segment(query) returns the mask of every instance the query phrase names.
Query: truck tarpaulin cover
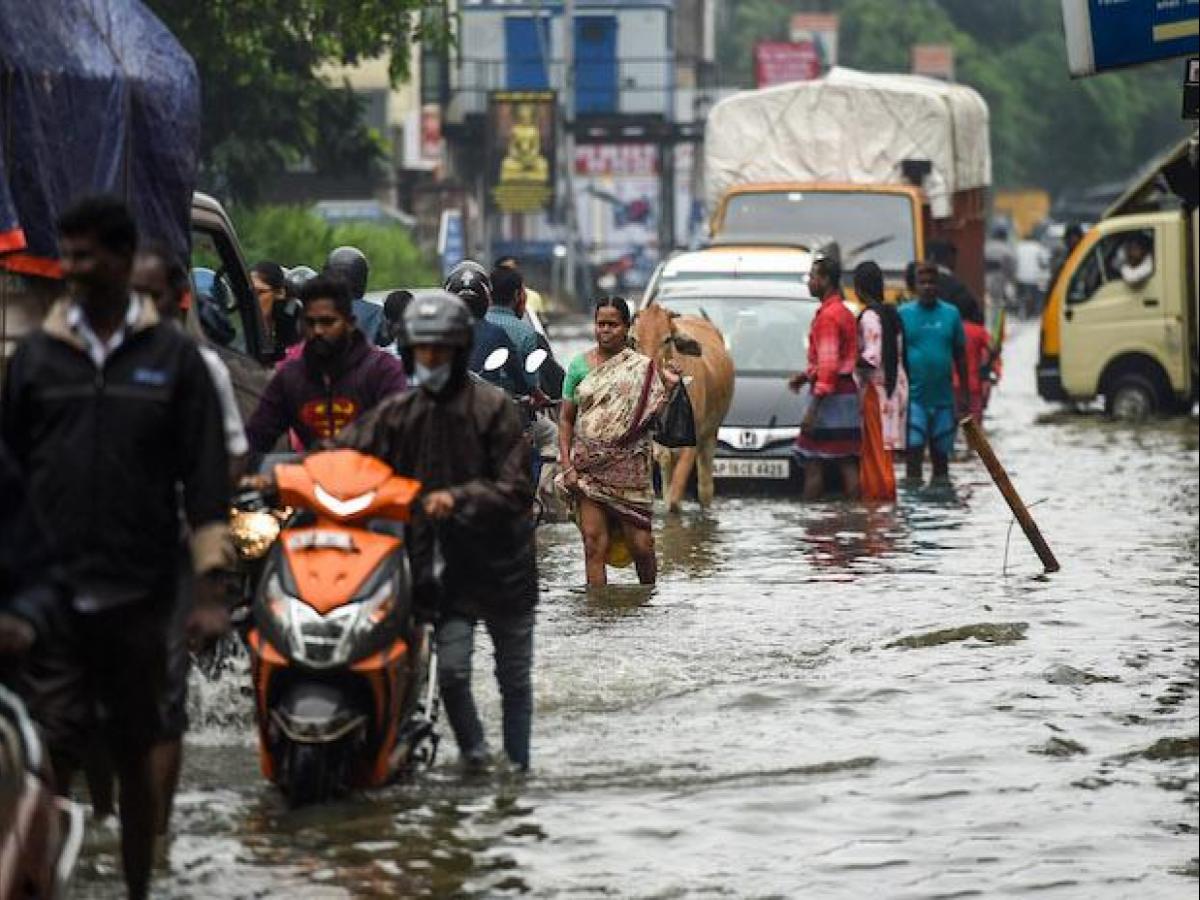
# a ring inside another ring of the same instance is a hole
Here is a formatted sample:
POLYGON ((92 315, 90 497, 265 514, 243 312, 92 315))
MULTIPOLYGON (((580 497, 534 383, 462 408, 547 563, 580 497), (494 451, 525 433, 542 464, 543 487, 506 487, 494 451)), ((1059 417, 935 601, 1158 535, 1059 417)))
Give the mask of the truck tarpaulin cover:
POLYGON ((199 130, 199 84, 193 61, 167 29, 137 0, 0 0, 0 266, 16 272, 54 277, 58 275, 55 219, 73 200, 86 193, 111 192, 128 199, 143 235, 162 241, 182 255, 189 251, 191 195, 196 171, 199 130))
POLYGON ((794 182, 901 183, 903 159, 929 160, 932 169, 924 184, 935 217, 949 214, 953 193, 991 185, 991 168, 987 105, 977 92, 968 87, 912 75, 875 75, 835 66, 825 78, 735 94, 714 105, 706 122, 705 171, 707 197, 711 209, 730 187, 747 183, 794 182))

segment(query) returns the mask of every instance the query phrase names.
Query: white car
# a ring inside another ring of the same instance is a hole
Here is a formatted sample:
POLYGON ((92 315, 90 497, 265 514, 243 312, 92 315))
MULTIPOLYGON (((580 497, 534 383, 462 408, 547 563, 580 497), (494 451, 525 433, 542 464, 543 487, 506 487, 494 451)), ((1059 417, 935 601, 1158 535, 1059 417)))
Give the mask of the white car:
POLYGON ((660 263, 652 275, 641 300, 640 306, 645 306, 667 288, 694 282, 742 280, 786 282, 805 285, 814 253, 801 247, 755 246, 714 246, 702 250, 679 253, 660 263))

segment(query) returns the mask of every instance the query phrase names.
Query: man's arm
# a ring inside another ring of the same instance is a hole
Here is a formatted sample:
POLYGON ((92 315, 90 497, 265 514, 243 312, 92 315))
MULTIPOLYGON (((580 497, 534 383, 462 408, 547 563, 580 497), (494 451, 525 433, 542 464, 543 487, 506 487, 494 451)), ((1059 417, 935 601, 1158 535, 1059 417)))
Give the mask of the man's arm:
POLYGON ((200 575, 225 567, 230 563, 226 524, 229 502, 229 466, 222 412, 216 389, 198 349, 189 342, 185 349, 174 406, 176 413, 177 454, 179 478, 183 485, 184 509, 191 532, 192 555, 195 572, 200 575))
POLYGON ((271 452, 279 438, 287 431, 291 424, 291 417, 288 410, 283 387, 283 367, 274 373, 246 427, 246 432, 251 453, 260 455, 271 452))
POLYGON ((455 514, 466 520, 481 520, 499 521, 529 514, 534 497, 530 467, 531 453, 518 412, 512 403, 503 403, 489 423, 481 443, 488 456, 488 470, 495 473, 495 478, 478 478, 450 488, 448 492, 454 499, 455 514))
POLYGON ((959 394, 958 401, 961 408, 960 412, 964 414, 969 410, 969 386, 965 331, 961 317, 956 315, 953 333, 953 356, 959 379, 959 394))

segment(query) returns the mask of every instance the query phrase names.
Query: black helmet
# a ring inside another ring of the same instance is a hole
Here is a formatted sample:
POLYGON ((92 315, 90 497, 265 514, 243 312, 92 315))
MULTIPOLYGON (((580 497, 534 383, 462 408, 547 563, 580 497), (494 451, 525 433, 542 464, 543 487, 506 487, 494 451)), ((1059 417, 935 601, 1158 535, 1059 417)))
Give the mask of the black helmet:
POLYGON ((491 280, 483 267, 471 260, 466 260, 454 267, 448 276, 443 286, 445 290, 460 297, 468 306, 473 316, 481 319, 491 304, 493 296, 491 280))
POLYGON ((305 265, 299 265, 285 271, 285 288, 288 296, 294 298, 298 297, 301 287, 308 281, 319 274, 314 269, 305 265))
POLYGON ((437 344, 465 348, 470 346, 474 320, 466 304, 458 296, 443 290, 429 290, 417 293, 405 310, 404 322, 408 345, 437 344))
POLYGON ((461 261, 451 268, 445 279, 447 283, 461 274, 466 271, 472 271, 478 274, 486 276, 489 272, 482 264, 470 258, 461 261))
POLYGON ((362 298, 366 291, 369 275, 369 266, 367 258, 358 248, 351 246, 341 246, 331 251, 326 261, 325 268, 326 272, 338 274, 347 281, 355 299, 362 298))

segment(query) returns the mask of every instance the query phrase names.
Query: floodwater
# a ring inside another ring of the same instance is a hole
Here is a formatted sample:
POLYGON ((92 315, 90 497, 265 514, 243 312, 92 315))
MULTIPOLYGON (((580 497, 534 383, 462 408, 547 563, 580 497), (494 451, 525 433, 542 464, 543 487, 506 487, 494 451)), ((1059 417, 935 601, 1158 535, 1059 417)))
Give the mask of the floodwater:
MULTIPOLYGON (((198 687, 168 873, 156 885, 161 897, 693 897, 1194 897, 1198 878, 1198 439, 1196 418, 1132 428, 1054 411, 1037 400, 1033 386, 1034 328, 1014 327, 988 429, 994 445, 1062 563, 1062 573, 1047 578, 1010 516, 979 462, 959 463, 951 487, 905 490, 894 509, 802 504, 792 498, 720 499, 708 516, 694 508, 657 526, 663 579, 652 592, 624 583, 586 594, 579 543, 571 525, 545 527, 540 534, 543 589, 537 638, 535 773, 525 781, 500 776, 471 781, 458 775, 450 737, 440 766, 415 783, 317 809, 290 813, 257 773, 244 671, 198 687)), ((78 896, 119 897, 114 848, 95 836, 79 872, 78 896)), ((477 679, 494 736, 498 705, 484 636, 477 679)))

